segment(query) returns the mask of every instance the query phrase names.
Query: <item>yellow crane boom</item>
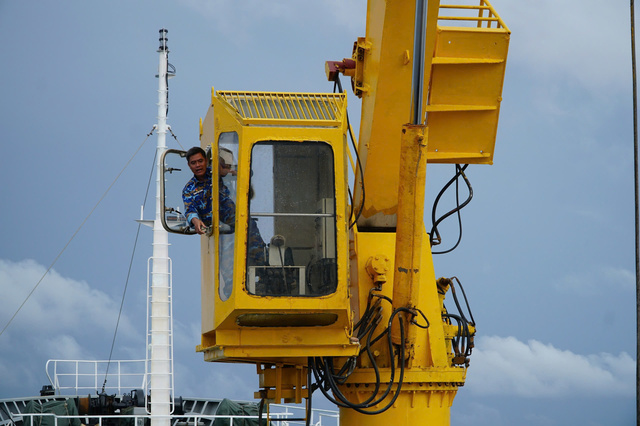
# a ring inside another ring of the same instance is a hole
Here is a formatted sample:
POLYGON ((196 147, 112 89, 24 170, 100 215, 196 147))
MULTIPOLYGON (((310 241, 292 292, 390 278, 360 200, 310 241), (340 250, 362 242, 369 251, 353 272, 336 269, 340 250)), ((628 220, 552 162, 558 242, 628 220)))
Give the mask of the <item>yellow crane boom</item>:
MULTIPOLYGON (((423 114, 420 122, 429 126, 427 156, 429 163, 454 163, 491 164, 496 134, 510 32, 489 3, 481 0, 479 5, 443 5, 433 0, 428 2, 423 80, 424 94, 421 103, 423 114)), ((400 131, 403 125, 412 122, 412 94, 413 62, 415 2, 371 0, 368 4, 366 37, 358 39, 354 48, 355 71, 353 77, 356 94, 362 98, 362 111, 359 138, 359 154, 364 173, 356 173, 355 195, 356 205, 363 203, 358 225, 362 228, 395 228, 398 197, 400 158, 400 131), (362 181, 370 191, 363 200, 362 181)))
MULTIPOLYGON (((211 103, 200 128, 201 145, 210 163, 210 228, 201 238, 202 264, 202 339, 197 348, 207 361, 256 363, 261 385, 256 397, 269 401, 301 401, 317 390, 341 407, 341 424, 449 424, 451 404, 459 387, 464 384, 476 326, 456 278, 436 278, 430 240, 423 218, 427 164, 492 164, 510 32, 487 0, 471 5, 446 5, 437 0, 400 1, 368 0, 366 36, 355 41, 351 58, 326 63, 328 79, 339 81, 341 73, 351 78, 355 94, 363 100, 358 144, 354 143, 357 160, 353 197, 349 188, 349 138, 354 136, 347 121, 347 93, 212 92, 211 103), (446 295, 453 297, 458 313, 447 310, 443 303, 446 295)), ((172 150, 163 157, 165 186, 175 179, 186 153, 172 150)), ((194 233, 175 209, 167 207, 163 225, 172 232, 194 233)), ((172 192, 162 188, 165 206, 180 204, 168 198, 172 192)), ((464 176, 464 166, 457 166, 458 175, 464 176)), ((176 178, 184 186, 185 176, 176 178)))

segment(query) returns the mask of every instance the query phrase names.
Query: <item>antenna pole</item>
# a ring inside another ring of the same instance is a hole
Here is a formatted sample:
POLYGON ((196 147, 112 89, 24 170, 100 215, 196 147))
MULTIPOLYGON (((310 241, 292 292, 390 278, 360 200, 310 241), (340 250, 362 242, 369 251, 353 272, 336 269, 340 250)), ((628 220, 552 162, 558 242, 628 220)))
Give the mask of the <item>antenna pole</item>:
POLYGON ((170 416, 172 411, 171 398, 173 389, 172 360, 172 327, 171 280, 170 259, 168 255, 168 232, 162 227, 161 218, 160 181, 162 177, 161 162, 162 153, 166 150, 167 117, 168 101, 168 63, 167 30, 163 28, 159 31, 160 35, 158 79, 159 80, 158 103, 156 186, 156 210, 153 231, 153 254, 150 260, 151 268, 151 284, 149 304, 151 308, 151 328, 147 332, 150 337, 150 385, 149 389, 151 422, 151 426, 170 426, 170 416))

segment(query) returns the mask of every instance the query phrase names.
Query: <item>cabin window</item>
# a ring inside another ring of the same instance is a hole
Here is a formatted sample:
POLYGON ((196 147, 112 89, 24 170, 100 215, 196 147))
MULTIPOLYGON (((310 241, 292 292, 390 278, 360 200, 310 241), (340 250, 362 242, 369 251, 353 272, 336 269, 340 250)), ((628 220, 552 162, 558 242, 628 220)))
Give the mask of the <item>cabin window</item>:
POLYGON ((218 168, 218 187, 219 195, 217 199, 218 210, 219 236, 218 240, 219 248, 219 296, 223 301, 228 299, 232 292, 234 273, 234 248, 236 205, 238 142, 238 136, 236 132, 225 132, 220 134, 218 141, 218 159, 216 163, 218 168))
POLYGON ((251 294, 265 296, 320 296, 334 293, 337 287, 336 242, 336 226, 333 153, 330 145, 322 142, 299 142, 265 141, 256 143, 252 148, 247 235, 247 291, 251 294))
POLYGON ((195 232, 189 225, 185 214, 186 210, 183 201, 183 194, 185 185, 193 176, 188 167, 185 156, 187 152, 179 150, 169 149, 164 152, 161 158, 161 165, 162 177, 160 180, 161 204, 161 208, 164 214, 160 216, 163 227, 167 232, 183 234, 194 234, 195 232))

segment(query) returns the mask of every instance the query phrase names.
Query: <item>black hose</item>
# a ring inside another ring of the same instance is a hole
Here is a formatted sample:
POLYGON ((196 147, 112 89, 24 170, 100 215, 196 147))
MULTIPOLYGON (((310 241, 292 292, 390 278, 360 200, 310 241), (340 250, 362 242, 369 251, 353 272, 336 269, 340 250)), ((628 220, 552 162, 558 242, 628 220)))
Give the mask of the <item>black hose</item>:
POLYGON ((431 254, 445 254, 454 250, 459 244, 462 238, 462 224, 460 212, 469 203, 473 197, 473 189, 469 181, 464 172, 468 166, 468 164, 461 167, 458 163, 455 166, 456 172, 454 175, 441 190, 438 194, 434 202, 432 210, 432 227, 430 233, 430 243, 432 247, 441 243, 440 234, 438 230, 438 225, 444 220, 453 214, 457 213, 459 230, 458 240, 453 247, 447 250, 435 252, 431 254), (454 182, 456 185, 456 207, 440 217, 440 218, 436 220, 437 207, 442 196, 454 182), (466 184, 469 192, 467 199, 461 204, 459 200, 459 192, 458 181, 459 177, 462 177, 466 184))
MULTIPOLYGON (((360 174, 361 181, 362 199, 360 206, 358 211, 354 217, 354 198, 349 187, 349 191, 351 202, 351 207, 350 218, 355 217, 352 222, 348 225, 350 230, 357 222, 364 208, 365 198, 365 191, 363 171, 361 162, 358 151, 358 148, 352 136, 351 126, 349 118, 348 111, 346 114, 348 133, 353 146, 357 162, 357 167, 360 174)), ((335 93, 336 86, 341 94, 343 90, 339 76, 337 73, 334 82, 334 93, 335 93)))
MULTIPOLYGON (((366 351, 376 376, 375 387, 371 391, 371 396, 358 404, 348 400, 338 387, 346 382, 346 380, 355 367, 356 358, 352 356, 336 375, 333 366, 333 358, 329 357, 323 358, 309 358, 309 371, 313 373, 316 383, 308 388, 313 390, 320 389, 328 400, 338 406, 352 409, 362 414, 369 415, 379 414, 390 408, 395 402, 399 396, 404 378, 405 358, 405 351, 404 344, 405 336, 403 315, 397 315, 405 312, 415 317, 415 312, 407 308, 398 308, 392 312, 385 330, 372 341, 373 334, 376 328, 371 321, 378 322, 382 314, 373 314, 374 306, 378 305, 382 298, 378 299, 372 306, 371 301, 374 297, 380 296, 371 292, 365 313, 359 322, 360 336, 364 336, 366 331, 365 346, 361 353, 366 351), (380 372, 371 348, 372 344, 385 335, 387 336, 391 372, 389 381, 380 397, 376 397, 382 385, 380 376, 380 372), (402 343, 396 351, 389 331, 396 315, 400 323, 400 338, 402 343), (396 373, 395 359, 398 355, 399 375, 397 385, 394 395, 386 405, 376 410, 370 410, 370 408, 378 405, 388 397, 394 386, 396 373), (363 317, 369 320, 363 321, 363 317)), ((420 313, 426 321, 425 316, 420 313)))

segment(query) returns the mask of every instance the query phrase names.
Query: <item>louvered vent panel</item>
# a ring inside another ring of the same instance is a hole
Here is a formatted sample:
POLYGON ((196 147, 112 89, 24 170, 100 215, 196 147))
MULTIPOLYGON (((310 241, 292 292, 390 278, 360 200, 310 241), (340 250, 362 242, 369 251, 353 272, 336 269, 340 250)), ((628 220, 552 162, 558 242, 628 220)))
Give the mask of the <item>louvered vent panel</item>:
POLYGON ((216 94, 226 101, 245 120, 249 123, 261 123, 266 124, 278 122, 288 122, 292 124, 335 125, 341 121, 346 98, 344 94, 281 93, 263 92, 244 92, 220 91, 216 94))

